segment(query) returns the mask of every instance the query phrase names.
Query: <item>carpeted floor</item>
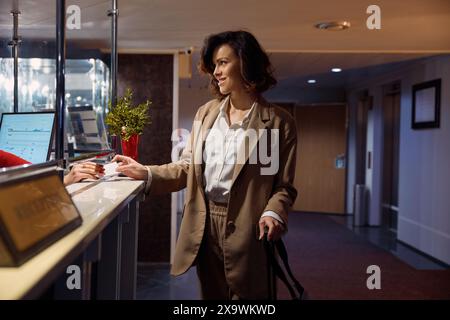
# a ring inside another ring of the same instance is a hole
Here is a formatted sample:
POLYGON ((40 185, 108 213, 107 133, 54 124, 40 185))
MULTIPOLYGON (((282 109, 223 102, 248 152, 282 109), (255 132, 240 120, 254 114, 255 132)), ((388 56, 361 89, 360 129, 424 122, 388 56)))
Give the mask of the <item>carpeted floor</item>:
MULTIPOLYGON (((387 251, 375 246, 362 237, 357 235, 331 219, 318 214, 290 213, 289 231, 285 238, 285 242, 288 250, 291 268, 298 279, 307 290, 310 299, 450 299, 450 270, 417 270, 402 261, 387 251), (366 273, 367 267, 371 265, 378 265, 381 270, 381 290, 369 290, 365 284, 370 274, 366 273)), ((289 293, 279 281, 278 288, 278 295, 280 299, 290 299, 289 293)))

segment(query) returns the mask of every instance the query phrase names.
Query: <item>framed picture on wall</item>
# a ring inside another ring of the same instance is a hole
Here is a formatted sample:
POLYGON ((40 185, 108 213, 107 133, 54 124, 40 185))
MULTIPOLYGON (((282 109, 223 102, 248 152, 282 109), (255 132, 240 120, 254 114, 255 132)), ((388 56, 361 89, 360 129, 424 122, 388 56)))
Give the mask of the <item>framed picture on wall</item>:
POLYGON ((441 79, 434 80, 414 85, 413 86, 412 95, 413 93, 412 102, 412 129, 439 128, 440 122, 440 107, 441 85, 441 79))

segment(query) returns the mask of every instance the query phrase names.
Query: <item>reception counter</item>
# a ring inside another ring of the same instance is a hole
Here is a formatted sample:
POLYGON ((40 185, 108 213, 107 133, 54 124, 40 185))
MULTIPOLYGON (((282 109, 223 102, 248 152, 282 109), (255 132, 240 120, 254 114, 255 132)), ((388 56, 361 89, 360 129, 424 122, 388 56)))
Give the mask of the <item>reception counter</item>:
POLYGON ((35 256, 19 267, 0 268, 0 299, 35 299, 50 294, 53 299, 134 299, 136 288, 137 245, 139 201, 143 200, 144 182, 134 180, 124 177, 113 177, 99 181, 77 183, 66 187, 83 219, 82 225, 59 240, 35 256))

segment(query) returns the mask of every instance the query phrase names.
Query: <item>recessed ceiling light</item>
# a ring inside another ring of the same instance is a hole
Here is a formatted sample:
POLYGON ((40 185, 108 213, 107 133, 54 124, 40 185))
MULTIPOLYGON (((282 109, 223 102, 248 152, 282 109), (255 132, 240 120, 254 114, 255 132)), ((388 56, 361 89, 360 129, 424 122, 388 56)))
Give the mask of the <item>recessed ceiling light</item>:
POLYGON ((339 31, 347 29, 351 26, 350 22, 346 21, 333 21, 329 22, 320 22, 315 24, 314 26, 319 29, 326 30, 335 31, 339 31))
POLYGON ((314 79, 310 79, 306 81, 311 84, 316 83, 316 80, 314 79))
POLYGON ((340 68, 332 68, 331 71, 337 73, 337 72, 341 72, 343 70, 340 68))

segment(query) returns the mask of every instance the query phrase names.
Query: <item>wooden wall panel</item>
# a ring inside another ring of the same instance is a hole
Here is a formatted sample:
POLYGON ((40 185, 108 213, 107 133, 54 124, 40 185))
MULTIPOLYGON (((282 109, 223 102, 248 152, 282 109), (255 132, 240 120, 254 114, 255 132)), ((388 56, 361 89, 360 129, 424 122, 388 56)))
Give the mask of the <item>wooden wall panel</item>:
MULTIPOLYGON (((144 134, 140 136, 139 153, 139 161, 143 164, 162 164, 170 162, 172 145, 171 139, 172 127, 173 83, 173 55, 120 54, 118 62, 118 94, 123 95, 126 88, 130 87, 134 92, 133 97, 135 103, 143 102, 147 99, 152 99, 152 104, 149 111, 152 123, 145 128, 144 134)), ((149 262, 170 262, 170 241, 171 195, 155 196, 146 197, 146 201, 140 204, 138 255, 138 261, 149 262)))
POLYGON ((335 213, 345 213, 345 169, 335 169, 335 160, 338 155, 346 154, 346 131, 345 124, 346 110, 345 106, 304 106, 295 108, 295 112, 298 134, 297 163, 295 182, 299 194, 294 205, 293 210, 312 212, 335 213))

